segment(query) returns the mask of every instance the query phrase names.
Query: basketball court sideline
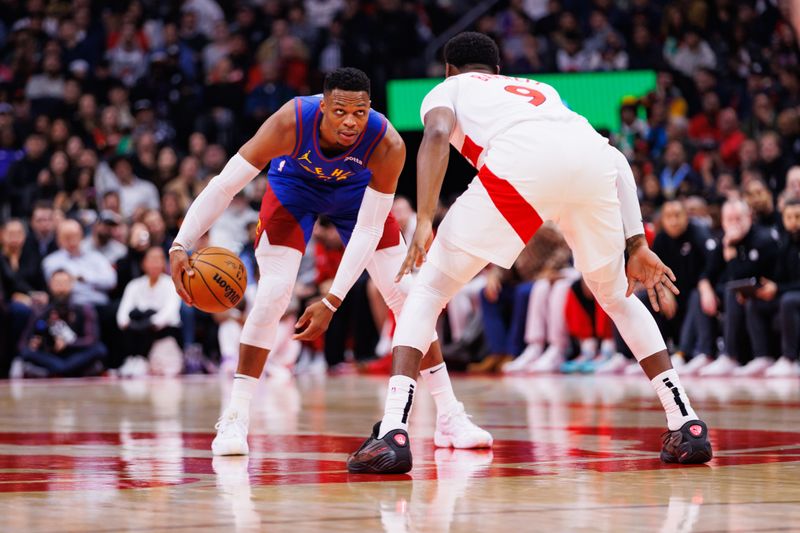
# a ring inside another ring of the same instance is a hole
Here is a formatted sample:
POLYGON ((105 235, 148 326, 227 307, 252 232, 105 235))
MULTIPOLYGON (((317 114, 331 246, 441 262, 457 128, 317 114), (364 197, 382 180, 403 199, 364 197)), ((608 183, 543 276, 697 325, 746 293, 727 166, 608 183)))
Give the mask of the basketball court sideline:
POLYGON ((647 381, 640 377, 574 377, 454 378, 455 389, 480 424, 495 435, 492 451, 433 449, 434 407, 428 395, 420 394, 411 423, 415 464, 410 476, 356 476, 347 474, 343 459, 362 442, 364 430, 380 417, 386 381, 380 377, 304 375, 293 381, 263 381, 253 402, 250 457, 211 457, 209 447, 229 380, 216 377, 187 377, 176 379, 11 381, 0 384, 0 508, 4 531, 310 531, 584 531, 800 531, 800 382, 793 380, 723 379, 685 380, 694 402, 709 422, 716 456, 709 465, 686 467, 662 464, 658 458, 664 414, 647 381))

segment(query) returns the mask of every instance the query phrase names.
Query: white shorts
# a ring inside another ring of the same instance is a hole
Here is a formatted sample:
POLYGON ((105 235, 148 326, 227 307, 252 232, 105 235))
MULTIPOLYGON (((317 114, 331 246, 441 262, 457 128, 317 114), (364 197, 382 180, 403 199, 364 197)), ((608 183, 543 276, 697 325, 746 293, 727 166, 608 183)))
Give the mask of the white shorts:
POLYGON ((542 222, 549 219, 557 224, 573 252, 576 268, 583 272, 594 271, 623 254, 625 243, 620 206, 616 188, 616 170, 613 150, 602 137, 584 124, 547 123, 545 136, 542 124, 519 124, 493 140, 487 150, 484 165, 469 187, 450 208, 439 229, 437 237, 489 262, 509 269, 542 222))

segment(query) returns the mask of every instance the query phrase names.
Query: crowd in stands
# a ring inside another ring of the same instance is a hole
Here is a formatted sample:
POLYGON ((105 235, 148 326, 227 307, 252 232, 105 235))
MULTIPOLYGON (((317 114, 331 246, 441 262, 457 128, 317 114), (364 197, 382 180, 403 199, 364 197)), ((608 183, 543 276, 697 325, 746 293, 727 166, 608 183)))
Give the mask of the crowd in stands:
MULTIPOLYGON (((344 0, 182 1, 0 0, 0 375, 31 376, 208 372, 234 368, 249 295, 238 309, 214 317, 181 304, 170 284, 164 259, 189 204, 263 120, 293 96, 318 93, 324 74, 340 66, 356 66, 371 75, 374 106, 385 109, 384 87, 388 79, 442 75, 440 56, 425 54, 427 47, 475 4, 464 0, 344 0)), ((796 36, 776 1, 646 0, 615 1, 500 0, 474 21, 473 28, 491 35, 501 44, 503 72, 518 73, 651 69, 657 72, 657 87, 649 94, 619 102, 621 128, 603 132, 631 161, 652 246, 677 274, 681 293, 656 316, 683 373, 796 376, 800 325, 800 61, 796 36)), ((450 303, 440 325, 446 356, 453 367, 478 372, 623 372, 636 367, 624 344, 571 265, 569 251, 555 228, 547 226, 536 235, 511 271, 489 268, 450 303)), ((367 277, 361 278, 322 341, 304 347, 291 341, 292 318, 329 285, 343 250, 336 232, 323 219, 315 229, 279 343, 266 371, 279 374, 292 367, 350 369, 379 370, 386 360, 369 361, 387 352, 393 321, 367 277)), ((255 222, 267 179, 260 175, 235 200, 203 241, 242 253, 253 288, 258 278, 252 253, 255 222)), ((410 201, 398 197, 394 211, 408 240, 416 223, 410 201)))

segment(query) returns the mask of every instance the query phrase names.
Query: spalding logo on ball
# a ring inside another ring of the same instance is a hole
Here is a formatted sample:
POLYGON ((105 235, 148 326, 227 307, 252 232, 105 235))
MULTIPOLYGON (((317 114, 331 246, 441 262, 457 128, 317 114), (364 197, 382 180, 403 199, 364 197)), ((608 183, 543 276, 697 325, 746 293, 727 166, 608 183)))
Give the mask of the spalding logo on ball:
POLYGON ((246 289, 247 281, 246 269, 240 259, 231 251, 221 247, 208 247, 195 252, 190 259, 190 266, 195 272, 194 276, 189 278, 184 271, 182 275, 183 283, 192 299, 194 306, 203 311, 211 313, 221 312, 236 306, 241 300, 246 289))

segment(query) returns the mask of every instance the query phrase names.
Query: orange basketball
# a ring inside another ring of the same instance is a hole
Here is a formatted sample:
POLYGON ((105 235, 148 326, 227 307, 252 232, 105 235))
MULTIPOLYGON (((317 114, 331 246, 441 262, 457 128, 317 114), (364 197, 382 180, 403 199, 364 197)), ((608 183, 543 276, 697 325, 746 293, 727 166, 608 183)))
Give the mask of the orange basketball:
POLYGON ((247 273, 242 261, 232 252, 224 248, 218 247, 208 247, 195 252, 190 259, 190 265, 196 274, 191 277, 184 272, 182 276, 183 283, 192 299, 194 306, 203 311, 211 313, 221 312, 236 306, 243 297, 247 282, 247 273))

